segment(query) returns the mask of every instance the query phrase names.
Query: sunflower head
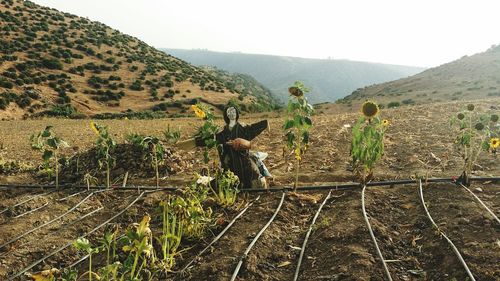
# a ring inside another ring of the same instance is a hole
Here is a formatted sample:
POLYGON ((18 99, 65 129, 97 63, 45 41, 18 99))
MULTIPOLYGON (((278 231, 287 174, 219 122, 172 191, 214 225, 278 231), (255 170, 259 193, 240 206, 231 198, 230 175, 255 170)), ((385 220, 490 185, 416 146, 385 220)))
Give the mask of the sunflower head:
POLYGON ((303 92, 299 87, 293 86, 288 88, 289 93, 294 96, 299 97, 303 96, 304 93, 303 92))
POLYGON ((490 141, 490 147, 493 149, 497 149, 500 145, 500 139, 498 138, 491 138, 490 141))
POLYGON ((472 104, 468 104, 467 106, 467 110, 469 111, 473 111, 475 108, 476 107, 472 104))
POLYGON ((499 120, 499 116, 496 114, 492 114, 490 118, 491 122, 497 122, 499 120))
POLYGON ((191 107, 197 117, 202 119, 206 117, 206 115, 205 111, 198 106, 196 105, 192 105, 191 107))
POLYGON ((462 113, 458 113, 457 116, 457 117, 459 120, 463 120, 465 117, 466 116, 462 113))
POLYGON ((484 125, 482 123, 478 123, 475 125, 475 129, 479 131, 480 131, 484 129, 484 125))
POLYGON ((386 119, 385 119, 382 121, 382 125, 385 126, 385 127, 390 125, 390 121, 386 119))
POLYGON ((361 111, 364 116, 368 118, 372 118, 376 116, 379 112, 379 108, 377 104, 375 102, 371 101, 365 101, 362 106, 361 111))

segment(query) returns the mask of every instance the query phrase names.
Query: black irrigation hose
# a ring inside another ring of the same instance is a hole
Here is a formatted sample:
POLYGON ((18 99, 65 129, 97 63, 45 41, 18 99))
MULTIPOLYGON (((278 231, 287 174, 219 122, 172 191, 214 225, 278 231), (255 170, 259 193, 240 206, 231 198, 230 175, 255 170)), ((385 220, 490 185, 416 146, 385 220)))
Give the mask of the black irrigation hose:
POLYGON ((10 244, 26 236, 27 235, 32 233, 39 229, 48 225, 62 218, 67 215, 73 211, 86 201, 92 196, 97 193, 101 192, 103 191, 95 191, 90 194, 64 213, 47 222, 36 227, 22 234, 17 236, 6 242, 0 245, 0 249, 1 249, 10 244))
MULTIPOLYGON (((330 185, 318 186, 307 186, 297 187, 297 191, 322 190, 332 190, 330 189, 342 190, 354 188, 363 186, 359 183, 353 183, 351 184, 330 185)), ((161 190, 168 190, 175 191, 180 189, 177 187, 162 187, 158 188, 154 186, 127 186, 125 187, 113 187, 112 190, 150 190, 154 191, 161 190)), ((395 185, 416 183, 416 179, 406 179, 404 180, 393 180, 370 182, 365 185, 367 186, 380 186, 395 185)), ((255 192, 275 192, 292 191, 294 187, 288 186, 283 186, 281 187, 274 187, 266 189, 242 189, 239 191, 252 193, 255 192)), ((18 184, 0 184, 0 188, 46 188, 55 188, 55 185, 40 185, 18 184)), ((441 182, 446 183, 455 183, 455 178, 431 178, 426 180, 426 182, 433 183, 437 183, 441 182)), ((500 181, 500 177, 474 177, 469 179, 472 181, 492 181, 496 182, 500 181)), ((87 189, 87 186, 77 186, 70 184, 63 185, 60 185, 60 188, 68 188, 87 189)), ((106 186, 90 186, 90 189, 106 189, 106 186)))
POLYGON ((98 212, 105 208, 104 207, 100 207, 82 216, 76 220, 74 221, 72 221, 62 226, 63 227, 71 226, 72 225, 86 218, 87 217, 92 215, 97 212, 98 212))
MULTIPOLYGON (((46 207, 49 203, 50 202, 46 202, 43 206, 30 210, 18 215, 13 217, 13 218, 17 218, 30 214, 46 207)), ((82 193, 83 192, 78 192, 74 193, 61 199, 57 199, 56 201, 60 201, 65 200, 72 197, 82 193)), ((55 191, 50 191, 53 192, 55 191)), ((85 192, 87 192, 86 190, 85 192)))
POLYGON ((429 212, 425 203, 423 195, 422 182, 423 181, 419 180, 419 193, 422 205, 423 205, 426 214, 432 224, 437 230, 440 235, 444 238, 445 238, 452 248, 458 259, 459 259, 467 273, 469 277, 472 281, 475 281, 475 279, 463 258, 457 248, 454 244, 437 225, 434 221, 429 212))
POLYGON ((45 204, 41 206, 31 210, 25 212, 15 216, 12 218, 19 218, 21 217, 35 212, 46 207, 49 203, 50 202, 45 202, 45 204))
MULTIPOLYGON (((301 186, 297 187, 296 191, 331 190, 345 190, 362 187, 362 184, 358 183, 353 183, 351 184, 325 185, 319 186, 301 186)), ((416 182, 416 179, 407 179, 403 180, 399 180, 377 181, 367 183, 366 186, 385 186, 407 184, 412 184, 416 182)), ((255 192, 275 192, 292 191, 295 189, 290 186, 284 186, 282 187, 274 187, 266 189, 241 189, 242 192, 254 193, 255 192)), ((435 183, 455 183, 455 178, 431 178, 426 180, 426 182, 435 183)), ((475 177, 469 179, 472 181, 500 181, 500 177, 475 177)))
POLYGON ((494 213, 479 197, 474 194, 471 190, 461 183, 458 184, 461 186, 467 191, 471 194, 472 194, 475 199, 484 207, 497 222, 498 223, 500 224, 500 220, 494 213))
MULTIPOLYGON (((59 188, 60 190, 73 188, 78 189, 83 189, 87 190, 88 188, 93 189, 100 189, 123 190, 150 190, 157 191, 158 189, 165 190, 177 190, 180 188, 174 187, 162 187, 158 188, 155 186, 135 186, 131 185, 124 187, 119 186, 115 186, 108 188, 105 186, 89 186, 91 187, 80 185, 67 184, 65 185, 60 185, 59 188)), ((40 188, 41 189, 56 189, 55 185, 41 185, 19 184, 0 184, 0 187, 7 188, 27 188, 32 189, 30 188, 36 189, 40 188)))
POLYGON ((88 190, 83 190, 85 191, 82 191, 74 193, 62 198, 55 200, 59 202, 64 201, 70 198, 78 195, 84 193, 88 192, 88 190))
POLYGON ((279 204, 273 215, 267 223, 259 232, 254 238, 243 254, 240 258, 231 278, 230 281, 234 281, 235 280, 242 265, 248 254, 254 245, 260 237, 273 221, 280 210, 285 198, 286 192, 283 192, 280 203, 279 204))
MULTIPOLYGON (((73 244, 73 241, 64 245, 38 260, 34 262, 17 273, 13 276, 8 279, 8 281, 14 280, 15 279, 42 262, 48 258, 49 258, 69 247, 73 244)), ((82 238, 86 237, 95 232, 106 225, 113 220, 121 215, 127 210, 135 204, 145 193, 146 192, 141 192, 132 202, 119 212, 115 215, 90 231, 79 237, 82 238)))
POLYGON ((22 205, 39 197, 50 194, 51 193, 55 191, 48 191, 50 192, 41 193, 30 197, 23 201, 11 206, 4 209, 5 210, 0 211, 0 215, 1 214, 7 211, 12 208, 14 208, 18 206, 22 205))
POLYGON ((362 198, 361 196, 362 204, 362 210, 365 221, 369 231, 371 237, 376 249, 377 254, 379 257, 383 265, 384 271, 387 278, 387 280, 392 281, 392 278, 389 271, 385 260, 381 252, 374 234, 366 212, 365 205, 365 198, 364 194, 365 194, 366 185, 364 185, 362 191, 362 198))
POLYGON ((307 233, 303 242, 296 269, 294 277, 294 281, 298 280, 298 277, 300 272, 300 268, 305 250, 307 243, 307 242, 312 231, 314 225, 323 207, 330 197, 331 195, 332 190, 331 189, 323 201, 320 205, 311 223, 307 233))
POLYGON ((249 207, 251 207, 254 203, 260 199, 260 194, 258 197, 251 202, 247 204, 243 210, 235 217, 233 219, 214 239, 212 242, 211 242, 201 251, 180 271, 181 273, 186 271, 190 265, 194 263, 198 257, 199 257, 206 251, 216 242, 227 232, 236 221, 239 218, 247 211, 249 207))

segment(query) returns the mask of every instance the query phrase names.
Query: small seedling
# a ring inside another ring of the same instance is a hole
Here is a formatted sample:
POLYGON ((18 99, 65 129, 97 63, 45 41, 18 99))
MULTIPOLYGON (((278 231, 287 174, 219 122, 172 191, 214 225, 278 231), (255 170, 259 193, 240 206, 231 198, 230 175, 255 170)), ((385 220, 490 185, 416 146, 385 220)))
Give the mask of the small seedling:
POLYGON ((97 137, 96 141, 97 151, 97 155, 99 166, 102 169, 104 166, 106 170, 106 188, 110 188, 110 167, 114 166, 115 160, 112 155, 116 146, 116 142, 114 140, 110 135, 108 131, 107 126, 100 125, 91 121, 90 126, 92 130, 93 130, 97 137))
POLYGON ((43 152, 42 156, 44 163, 44 168, 47 172, 50 178, 53 172, 50 163, 53 158, 53 164, 55 171, 56 188, 59 189, 59 153, 60 149, 64 148, 69 146, 65 141, 55 135, 52 131, 53 126, 48 126, 36 135, 33 135, 30 137, 32 148, 43 152))
POLYGON ((73 245, 77 250, 82 251, 89 255, 89 268, 88 273, 89 281, 92 281, 92 275, 96 275, 98 281, 100 278, 97 274, 92 271, 92 254, 98 253, 100 249, 96 248, 92 248, 92 247, 88 239, 82 237, 80 238, 79 238, 73 242, 73 245))

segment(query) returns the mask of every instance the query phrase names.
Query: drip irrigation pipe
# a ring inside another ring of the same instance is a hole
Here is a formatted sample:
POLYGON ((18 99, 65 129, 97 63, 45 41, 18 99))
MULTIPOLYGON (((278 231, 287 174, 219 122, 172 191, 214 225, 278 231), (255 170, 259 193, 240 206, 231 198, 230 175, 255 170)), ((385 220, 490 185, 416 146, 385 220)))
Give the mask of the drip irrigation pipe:
POLYGON ((392 278, 385 260, 381 252, 374 234, 366 212, 365 203, 365 193, 366 185, 364 185, 362 191, 362 195, 361 199, 362 203, 362 210, 364 218, 365 221, 369 231, 371 238, 374 243, 376 250, 377 254, 379 257, 383 265, 384 271, 387 278, 387 280, 392 281, 392 278))
POLYGON ((70 195, 56 200, 57 201, 59 202, 64 201, 70 198, 81 194, 84 193, 88 192, 88 190, 84 190, 84 191, 77 192, 70 195))
POLYGON ((455 245, 454 244, 437 225, 434 221, 429 212, 425 203, 423 195, 422 181, 420 179, 419 181, 419 190, 421 202, 424 208, 425 212, 427 216, 431 222, 434 228, 436 228, 439 234, 444 238, 445 238, 452 248, 458 259, 459 259, 467 273, 469 277, 472 281, 476 280, 472 274, 465 261, 455 245))
MULTIPOLYGON (((70 222, 66 224, 64 224, 57 230, 60 231, 82 220, 91 215, 104 209, 103 207, 98 207, 100 208, 95 209, 81 217, 76 220, 70 222)), ((34 240, 27 242, 18 246, 17 248, 19 248, 24 247, 33 243, 34 242, 40 242, 37 240, 34 240)), ((0 258, 5 256, 10 253, 9 252, 5 252, 5 253, 0 254, 0 258)))
POLYGON ((5 210, 0 211, 0 215, 1 214, 11 209, 24 204, 37 198, 41 196, 44 196, 49 194, 55 191, 50 191, 48 192, 47 192, 35 195, 30 197, 23 201, 11 206, 4 209, 5 210))
MULTIPOLYGON (((301 186, 297 187, 296 191, 302 191, 325 190, 347 190, 360 187, 363 185, 359 183, 353 183, 349 184, 328 185, 312 186, 301 186)), ((416 181, 416 179, 407 179, 405 180, 398 180, 380 181, 370 182, 365 185, 368 186, 388 186, 393 185, 414 184, 416 181)), ((283 187, 274 187, 266 189, 241 189, 242 192, 254 193, 255 192, 275 192, 292 191, 295 189, 290 186, 285 186, 283 187)), ((426 182, 435 183, 455 183, 455 178, 432 178, 426 180, 426 182)), ((475 178, 470 178, 471 181, 500 181, 500 177, 477 177, 475 178)))
MULTIPOLYGON (((73 244, 73 241, 64 245, 38 260, 34 262, 17 273, 13 276, 9 277, 8 281, 14 280, 15 279, 34 267, 42 262, 48 258, 49 258, 69 247, 73 244)), ((109 219, 99 225, 90 231, 79 237, 82 238, 86 237, 95 232, 106 225, 113 220, 121 215, 138 201, 140 200, 145 193, 146 192, 141 192, 133 201, 119 212, 109 219)))
POLYGON ((34 209, 30 210, 18 215, 13 217, 14 218, 19 218, 26 215, 30 214, 39 210, 45 207, 50 203, 48 202, 45 203, 45 204, 41 206, 34 209))
MULTIPOLYGON (((37 211, 45 207, 50 203, 48 202, 46 202, 43 206, 36 208, 32 210, 27 211, 23 213, 13 217, 14 218, 18 218, 37 211)), ((72 197, 81 193, 83 192, 76 192, 78 193, 74 193, 68 196, 63 198, 64 199, 66 199, 72 197)), ((55 201, 59 201, 62 199, 58 199, 55 201)))
POLYGON ((254 238, 243 254, 240 258, 231 278, 230 281, 234 281, 235 280, 242 265, 248 254, 254 245, 260 237, 273 221, 280 210, 285 198, 286 192, 283 192, 280 203, 279 204, 273 215, 267 223, 259 232, 254 238))
POLYGON ((90 194, 74 206, 64 213, 47 222, 36 227, 22 234, 17 236, 6 242, 0 245, 0 249, 1 249, 10 244, 26 236, 27 235, 32 233, 39 229, 48 225, 62 218, 67 215, 73 211, 86 201, 92 196, 97 193, 101 192, 103 191, 95 191, 90 194))
POLYGON ((63 226, 65 227, 70 226, 90 216, 97 212, 98 212, 105 208, 104 207, 100 207, 82 216, 76 220, 70 222, 63 226))
MULTIPOLYGON (((316 186, 305 186, 297 187, 296 191, 323 190, 329 190, 333 189, 342 190, 360 187, 363 185, 359 183, 353 183, 351 184, 328 185, 316 186)), ((151 190, 155 192, 157 191, 166 190, 175 191, 181 188, 169 186, 171 187, 142 186, 135 186, 117 187, 119 186, 111 188, 113 190, 151 190)), ((367 183, 366 186, 385 186, 390 185, 411 184, 416 182, 416 179, 407 179, 403 180, 376 181, 367 183)), ((241 189, 240 192, 247 192, 251 193, 256 192, 275 192, 292 191, 295 189, 291 186, 284 186, 280 187, 274 187, 266 189, 241 189)), ((9 188, 55 188, 55 185, 37 185, 15 184, 0 184, 0 187, 9 188)), ((455 178, 432 178, 424 180, 429 183, 456 183, 455 178)), ((500 182, 500 177, 474 177, 469 179, 472 181, 487 181, 500 182)), ((87 189, 87 186, 77 186, 69 184, 64 185, 59 188, 68 188, 87 189)), ((106 186, 90 186, 90 189, 106 189, 106 186)))
POLYGON ((313 227, 323 207, 328 200, 331 196, 332 191, 331 189, 323 201, 320 205, 311 223, 309 228, 302 245, 296 269, 294 276, 294 281, 298 280, 299 272, 300 272, 300 268, 305 250, 309 237, 312 231, 313 227))
POLYGON ((254 203, 260 199, 260 194, 258 197, 251 202, 247 204, 243 210, 235 217, 233 219, 215 238, 212 242, 211 242, 200 252, 186 265, 184 267, 180 272, 181 272, 181 274, 187 270, 191 264, 192 264, 205 252, 216 242, 227 232, 236 221, 239 218, 247 211, 249 207, 251 207, 254 203))
POLYGON ((471 190, 461 183, 458 184, 461 186, 471 194, 472 194, 475 199, 484 207, 497 222, 498 223, 500 224, 500 220, 493 212, 479 197, 474 194, 471 190))

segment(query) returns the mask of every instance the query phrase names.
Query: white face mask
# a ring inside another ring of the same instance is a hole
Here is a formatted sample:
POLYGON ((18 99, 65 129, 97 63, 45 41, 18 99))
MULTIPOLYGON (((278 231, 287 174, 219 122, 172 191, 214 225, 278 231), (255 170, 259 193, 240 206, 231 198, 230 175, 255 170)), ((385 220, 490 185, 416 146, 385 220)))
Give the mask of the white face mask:
POLYGON ((229 124, 228 125, 230 129, 232 129, 236 123, 236 119, 237 115, 236 109, 233 107, 231 107, 226 110, 226 114, 229 120, 229 124))
POLYGON ((226 112, 227 116, 230 121, 236 121, 237 113, 236 114, 236 109, 233 107, 229 107, 231 108, 228 108, 226 112))

